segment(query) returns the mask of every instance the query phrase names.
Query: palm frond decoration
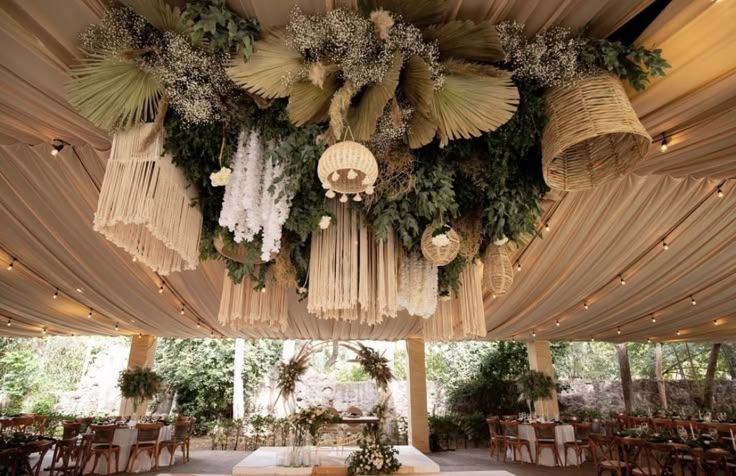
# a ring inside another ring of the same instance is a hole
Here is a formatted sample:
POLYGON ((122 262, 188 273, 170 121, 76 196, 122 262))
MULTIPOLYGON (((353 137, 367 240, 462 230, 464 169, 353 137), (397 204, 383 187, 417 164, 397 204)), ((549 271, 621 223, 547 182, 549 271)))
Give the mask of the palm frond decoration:
POLYGON ((162 87, 153 75, 144 71, 134 62, 122 60, 110 55, 101 53, 91 53, 86 56, 85 62, 71 69, 71 80, 67 87, 68 100, 83 116, 98 127, 110 131, 128 128, 138 123, 154 120, 163 91, 162 87))
POLYGON ((288 96, 290 91, 289 79, 298 75, 303 67, 303 59, 300 52, 288 46, 287 33, 283 30, 275 30, 261 40, 256 42, 253 52, 246 63, 240 55, 234 59, 227 71, 228 76, 236 83, 248 91, 268 99, 288 96))
POLYGON ((434 94, 431 106, 431 117, 438 127, 437 134, 443 147, 448 141, 462 138, 467 139, 480 136, 482 132, 491 132, 509 120, 515 112, 519 102, 519 92, 508 75, 497 77, 481 74, 473 70, 474 66, 469 64, 466 71, 462 71, 462 66, 455 64, 447 73, 443 87, 434 94))
POLYGON ((279 393, 276 398, 277 402, 280 397, 287 399, 293 395, 296 385, 302 378, 306 372, 312 352, 309 343, 305 343, 300 349, 289 361, 280 363, 277 368, 277 373, 276 382, 279 393))
POLYGON ((428 112, 434 91, 434 84, 429 66, 422 58, 416 55, 412 55, 407 60, 402 75, 401 83, 407 99, 416 111, 428 112))
POLYGON ((187 32, 190 26, 188 22, 183 19, 181 10, 177 7, 173 7, 163 0, 121 0, 123 4, 144 18, 152 25, 162 32, 168 31, 178 33, 182 33, 187 32))
POLYGON ((439 47, 441 59, 462 59, 470 61, 491 62, 504 60, 505 54, 501 45, 496 27, 492 23, 487 21, 478 23, 468 20, 457 20, 442 24, 431 25, 423 29, 424 40, 429 42, 436 41, 439 47))
POLYGON ((437 131, 437 124, 426 114, 420 111, 415 111, 410 120, 407 126, 407 139, 410 149, 416 149, 428 144, 433 140, 437 131))
POLYGON ((441 22, 445 16, 446 10, 446 4, 445 0, 414 0, 410 1, 404 0, 359 0, 358 5, 360 12, 366 16, 377 9, 381 9, 400 14, 405 22, 421 27, 441 22))
POLYGON ((381 82, 368 87, 363 94, 358 104, 349 110, 348 118, 352 132, 356 141, 368 141, 375 131, 378 120, 382 115, 387 104, 394 96, 399 80, 402 62, 402 58, 401 54, 397 52, 394 56, 392 64, 381 82))
POLYGON ((347 345, 344 346, 354 351, 357 357, 351 361, 358 363, 375 382, 378 387, 384 392, 388 390, 389 383, 394 380, 394 376, 389 365, 389 360, 381 353, 359 342, 354 347, 347 345))
POLYGON ((321 123, 327 121, 329 117, 329 112, 330 102, 339 85, 334 74, 325 77, 322 88, 315 85, 310 81, 301 81, 296 83, 292 88, 289 98, 287 109, 290 121, 297 126, 302 126, 308 123, 321 123))

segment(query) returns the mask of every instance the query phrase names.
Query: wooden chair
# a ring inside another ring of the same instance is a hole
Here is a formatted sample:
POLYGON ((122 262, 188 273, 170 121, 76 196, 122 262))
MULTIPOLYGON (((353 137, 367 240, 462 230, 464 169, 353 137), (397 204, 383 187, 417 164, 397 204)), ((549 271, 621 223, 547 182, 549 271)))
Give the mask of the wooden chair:
POLYGON ((669 431, 671 432, 675 430, 676 428, 675 424, 673 420, 668 418, 652 418, 651 423, 654 431, 657 432, 669 431))
POLYGON ((533 462, 534 458, 531 451, 531 444, 529 440, 520 438, 519 433, 519 425, 518 421, 499 421, 503 430, 504 440, 504 446, 503 450, 504 456, 504 462, 506 461, 508 448, 512 448, 514 461, 522 461, 521 458, 522 453, 521 449, 525 447, 528 453, 530 461, 533 462), (519 455, 517 458, 517 451, 519 455))
POLYGON ((57 440, 52 459, 52 467, 60 460, 62 460, 64 466, 68 466, 71 457, 73 457, 77 452, 75 448, 77 445, 77 439, 81 432, 81 423, 73 422, 64 422, 62 425, 62 435, 61 439, 57 440))
POLYGON ((21 416, 17 417, 11 418, 10 425, 10 430, 14 432, 18 432, 23 433, 29 429, 33 427, 34 420, 34 416, 21 416))
POLYGON ((679 475, 683 474, 681 465, 679 460, 673 456, 674 448, 672 444, 666 443, 652 443, 650 442, 643 445, 642 457, 643 465, 639 464, 630 467, 630 474, 640 476, 663 476, 671 474, 675 474, 679 475))
POLYGON ((44 415, 33 415, 33 421, 34 433, 40 436, 44 436, 44 432, 45 432, 48 421, 48 416, 44 415))
POLYGON ((0 450, 0 468, 2 468, 2 474, 6 476, 15 476, 18 471, 18 467, 22 465, 22 454, 18 448, 8 448, 10 449, 0 450))
POLYGON ((75 422, 76 421, 82 425, 81 428, 81 433, 85 433, 92 423, 93 423, 94 419, 93 417, 82 417, 80 418, 76 418, 75 422))
MULTIPOLYGON (((152 465, 151 470, 158 470, 158 458, 160 449, 159 442, 159 437, 162 423, 138 423, 136 426, 137 431, 136 436, 136 441, 131 449, 127 467, 127 471, 131 473, 136 460, 141 453, 145 453, 149 455, 152 461, 152 465)), ((188 426, 188 422, 181 423, 188 426)))
POLYGON ((587 422, 585 423, 572 423, 574 437, 573 441, 566 441, 563 446, 565 454, 565 466, 568 466, 568 450, 573 449, 576 456, 576 466, 581 467, 583 454, 586 449, 591 455, 592 453, 590 439, 590 435, 592 431, 592 423, 587 422))
POLYGON ((728 476, 736 473, 736 461, 729 451, 721 448, 715 448, 704 451, 701 457, 702 468, 707 475, 716 475, 720 472, 725 475, 728 476))
MULTIPOLYGON (((113 443, 117 425, 95 425, 91 424, 89 428, 91 432, 91 447, 88 455, 88 459, 94 458, 91 472, 94 473, 100 457, 104 456, 107 463, 107 473, 109 476, 112 472, 112 456, 115 455, 115 473, 119 472, 119 466, 120 446, 113 443)), ((85 424, 82 421, 82 426, 85 424)))
POLYGON ((626 461, 620 460, 620 446, 617 438, 610 436, 591 434, 590 437, 593 463, 596 469, 596 474, 600 475, 607 471, 612 475, 622 476, 626 468, 626 461))
POLYGON ((174 429, 174 434, 171 439, 160 442, 159 453, 164 447, 168 450, 170 457, 169 466, 172 466, 174 462, 175 454, 177 448, 181 447, 182 456, 182 460, 184 463, 188 462, 187 442, 190 436, 190 429, 192 425, 191 421, 187 420, 178 420, 174 429))
POLYGON ((559 453, 556 438, 556 430, 557 424, 552 422, 553 423, 533 423, 532 426, 534 430, 536 439, 535 448, 535 463, 540 466, 540 459, 541 453, 544 448, 548 448, 552 450, 555 460, 556 465, 562 466, 562 462, 559 453))
POLYGON ((91 438, 87 436, 82 438, 77 438, 66 440, 59 440, 55 449, 54 454, 48 476, 54 476, 55 473, 60 473, 65 476, 82 476, 84 465, 88 459, 89 452, 91 447, 91 438), (64 451, 65 455, 63 458, 56 455, 60 451, 64 451), (58 464, 60 459, 62 464, 58 464))
POLYGON ((489 417, 487 420, 490 435, 489 444, 490 457, 496 456, 496 460, 500 460, 501 453, 505 448, 505 437, 502 432, 500 424, 500 419, 497 417, 489 417))
POLYGON ((20 448, 20 454, 25 476, 38 476, 42 468, 44 458, 47 452, 52 448, 54 441, 50 439, 40 439, 30 444, 25 445, 20 448), (38 455, 36 460, 32 463, 32 456, 35 460, 35 455, 38 455))

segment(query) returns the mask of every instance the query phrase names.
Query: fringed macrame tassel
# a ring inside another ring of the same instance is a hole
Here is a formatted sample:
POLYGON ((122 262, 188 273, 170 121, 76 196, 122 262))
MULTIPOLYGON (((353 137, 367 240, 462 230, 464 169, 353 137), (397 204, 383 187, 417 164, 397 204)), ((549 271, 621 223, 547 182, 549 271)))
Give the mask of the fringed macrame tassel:
POLYGON ((172 162, 170 156, 162 156, 163 142, 163 133, 156 134, 148 147, 142 147, 155 124, 144 124, 115 135, 102 186, 94 219, 94 229, 160 274, 165 275, 171 272, 197 268, 199 254, 199 244, 202 222, 202 216, 198 207, 191 207, 195 192, 172 162))
POLYGON ((438 303, 435 315, 424 322, 424 338, 429 341, 445 341, 483 337, 487 334, 482 296, 481 275, 482 271, 477 264, 467 264, 461 274, 458 294, 450 299, 438 303))
POLYGON ((240 284, 235 284, 229 277, 226 270, 225 274, 218 319, 221 324, 227 326, 236 331, 246 331, 253 328, 260 328, 285 332, 288 326, 288 307, 286 289, 271 282, 262 290, 255 290, 253 282, 245 277, 240 284))

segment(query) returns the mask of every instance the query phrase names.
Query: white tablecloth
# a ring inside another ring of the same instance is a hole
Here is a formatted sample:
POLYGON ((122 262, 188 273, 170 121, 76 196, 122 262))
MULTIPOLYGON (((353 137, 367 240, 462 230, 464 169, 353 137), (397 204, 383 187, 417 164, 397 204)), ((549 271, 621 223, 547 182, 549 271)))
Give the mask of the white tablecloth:
MULTIPOLYGON (((526 448, 522 447, 519 453, 521 461, 528 463, 532 462, 535 455, 536 447, 536 438, 533 426, 528 424, 519 424, 519 438, 529 440, 531 448, 531 460, 527 453, 526 448)), ((561 460, 561 464, 565 465, 565 456, 564 443, 574 441, 574 430, 572 425, 558 425, 555 429, 555 438, 561 460)), ((551 448, 545 447, 541 450, 539 464, 545 466, 555 466, 555 458, 551 448)), ((575 465, 577 461, 574 449, 569 448, 567 458, 569 467, 575 465)), ((507 454, 508 459, 513 459, 513 451, 509 450, 507 454)), ((581 460, 585 461, 585 452, 581 460)))
MULTIPOLYGON (((121 428, 117 428, 115 432, 113 444, 120 447, 119 460, 118 467, 121 473, 126 471, 131 451, 136 441, 137 433, 137 429, 121 428)), ((148 454, 141 452, 138 456, 132 469, 134 473, 150 471, 152 468, 152 461, 148 454)), ((172 436, 173 429, 173 425, 162 426, 159 436, 159 441, 170 440, 172 436)), ((101 456, 93 473, 99 474, 106 474, 108 462, 104 456, 101 456)), ((165 449, 161 451, 159 459, 159 466, 168 466, 170 457, 168 450, 165 449)), ((93 472, 93 458, 84 469, 85 474, 93 472)), ((111 457, 112 473, 115 469, 115 455, 111 457)))

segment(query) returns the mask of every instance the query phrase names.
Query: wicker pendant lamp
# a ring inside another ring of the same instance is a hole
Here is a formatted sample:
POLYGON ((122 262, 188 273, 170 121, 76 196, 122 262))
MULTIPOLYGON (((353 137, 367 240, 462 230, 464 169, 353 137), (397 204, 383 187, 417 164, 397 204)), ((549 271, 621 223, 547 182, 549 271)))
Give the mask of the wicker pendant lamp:
POLYGON ((421 237, 421 250, 424 257, 431 263, 437 266, 445 266, 454 260, 458 255, 460 248, 460 239, 457 233, 451 228, 447 227, 438 234, 435 228, 431 226, 426 228, 421 237))
POLYGON ((273 283, 269 279, 267 286, 260 290, 254 289, 254 283, 246 277, 240 284, 236 284, 231 280, 226 270, 223 282, 223 288, 218 316, 219 322, 237 332, 254 328, 263 328, 284 332, 288 325, 288 309, 286 289, 273 283))
POLYGON ((485 285, 494 295, 499 296, 506 294, 510 288, 513 282, 513 267, 510 258, 507 246, 496 246, 495 244, 489 246, 485 257, 483 281, 485 285))
POLYGON ((375 157, 369 149, 361 144, 353 141, 343 141, 328 147, 321 156, 318 165, 318 175, 328 198, 334 198, 337 193, 341 194, 340 201, 345 203, 348 199, 348 195, 353 195, 353 201, 361 201, 360 193, 373 194, 374 190, 374 185, 378 175, 378 167, 375 157))
POLYGON ((629 101, 621 81, 610 73, 601 72, 589 77, 551 89, 544 95, 548 120, 542 137, 543 173, 546 183, 553 189, 568 191, 581 191, 588 190, 613 179, 631 170, 637 162, 645 156, 651 143, 651 138, 639 120, 629 101))
POLYGON ((459 288, 457 295, 453 295, 448 299, 439 301, 434 316, 424 322, 423 331, 425 339, 429 341, 446 341, 467 339, 486 336, 487 332, 481 286, 482 272, 478 263, 469 263, 463 270, 460 277, 459 288))
POLYGON ((202 216, 198 207, 192 207, 191 202, 195 193, 182 174, 173 164, 169 155, 163 156, 163 132, 154 135, 152 140, 148 139, 154 125, 150 122, 115 134, 94 218, 94 229, 155 271, 163 275, 176 271, 196 268, 199 260, 199 244, 202 216))

